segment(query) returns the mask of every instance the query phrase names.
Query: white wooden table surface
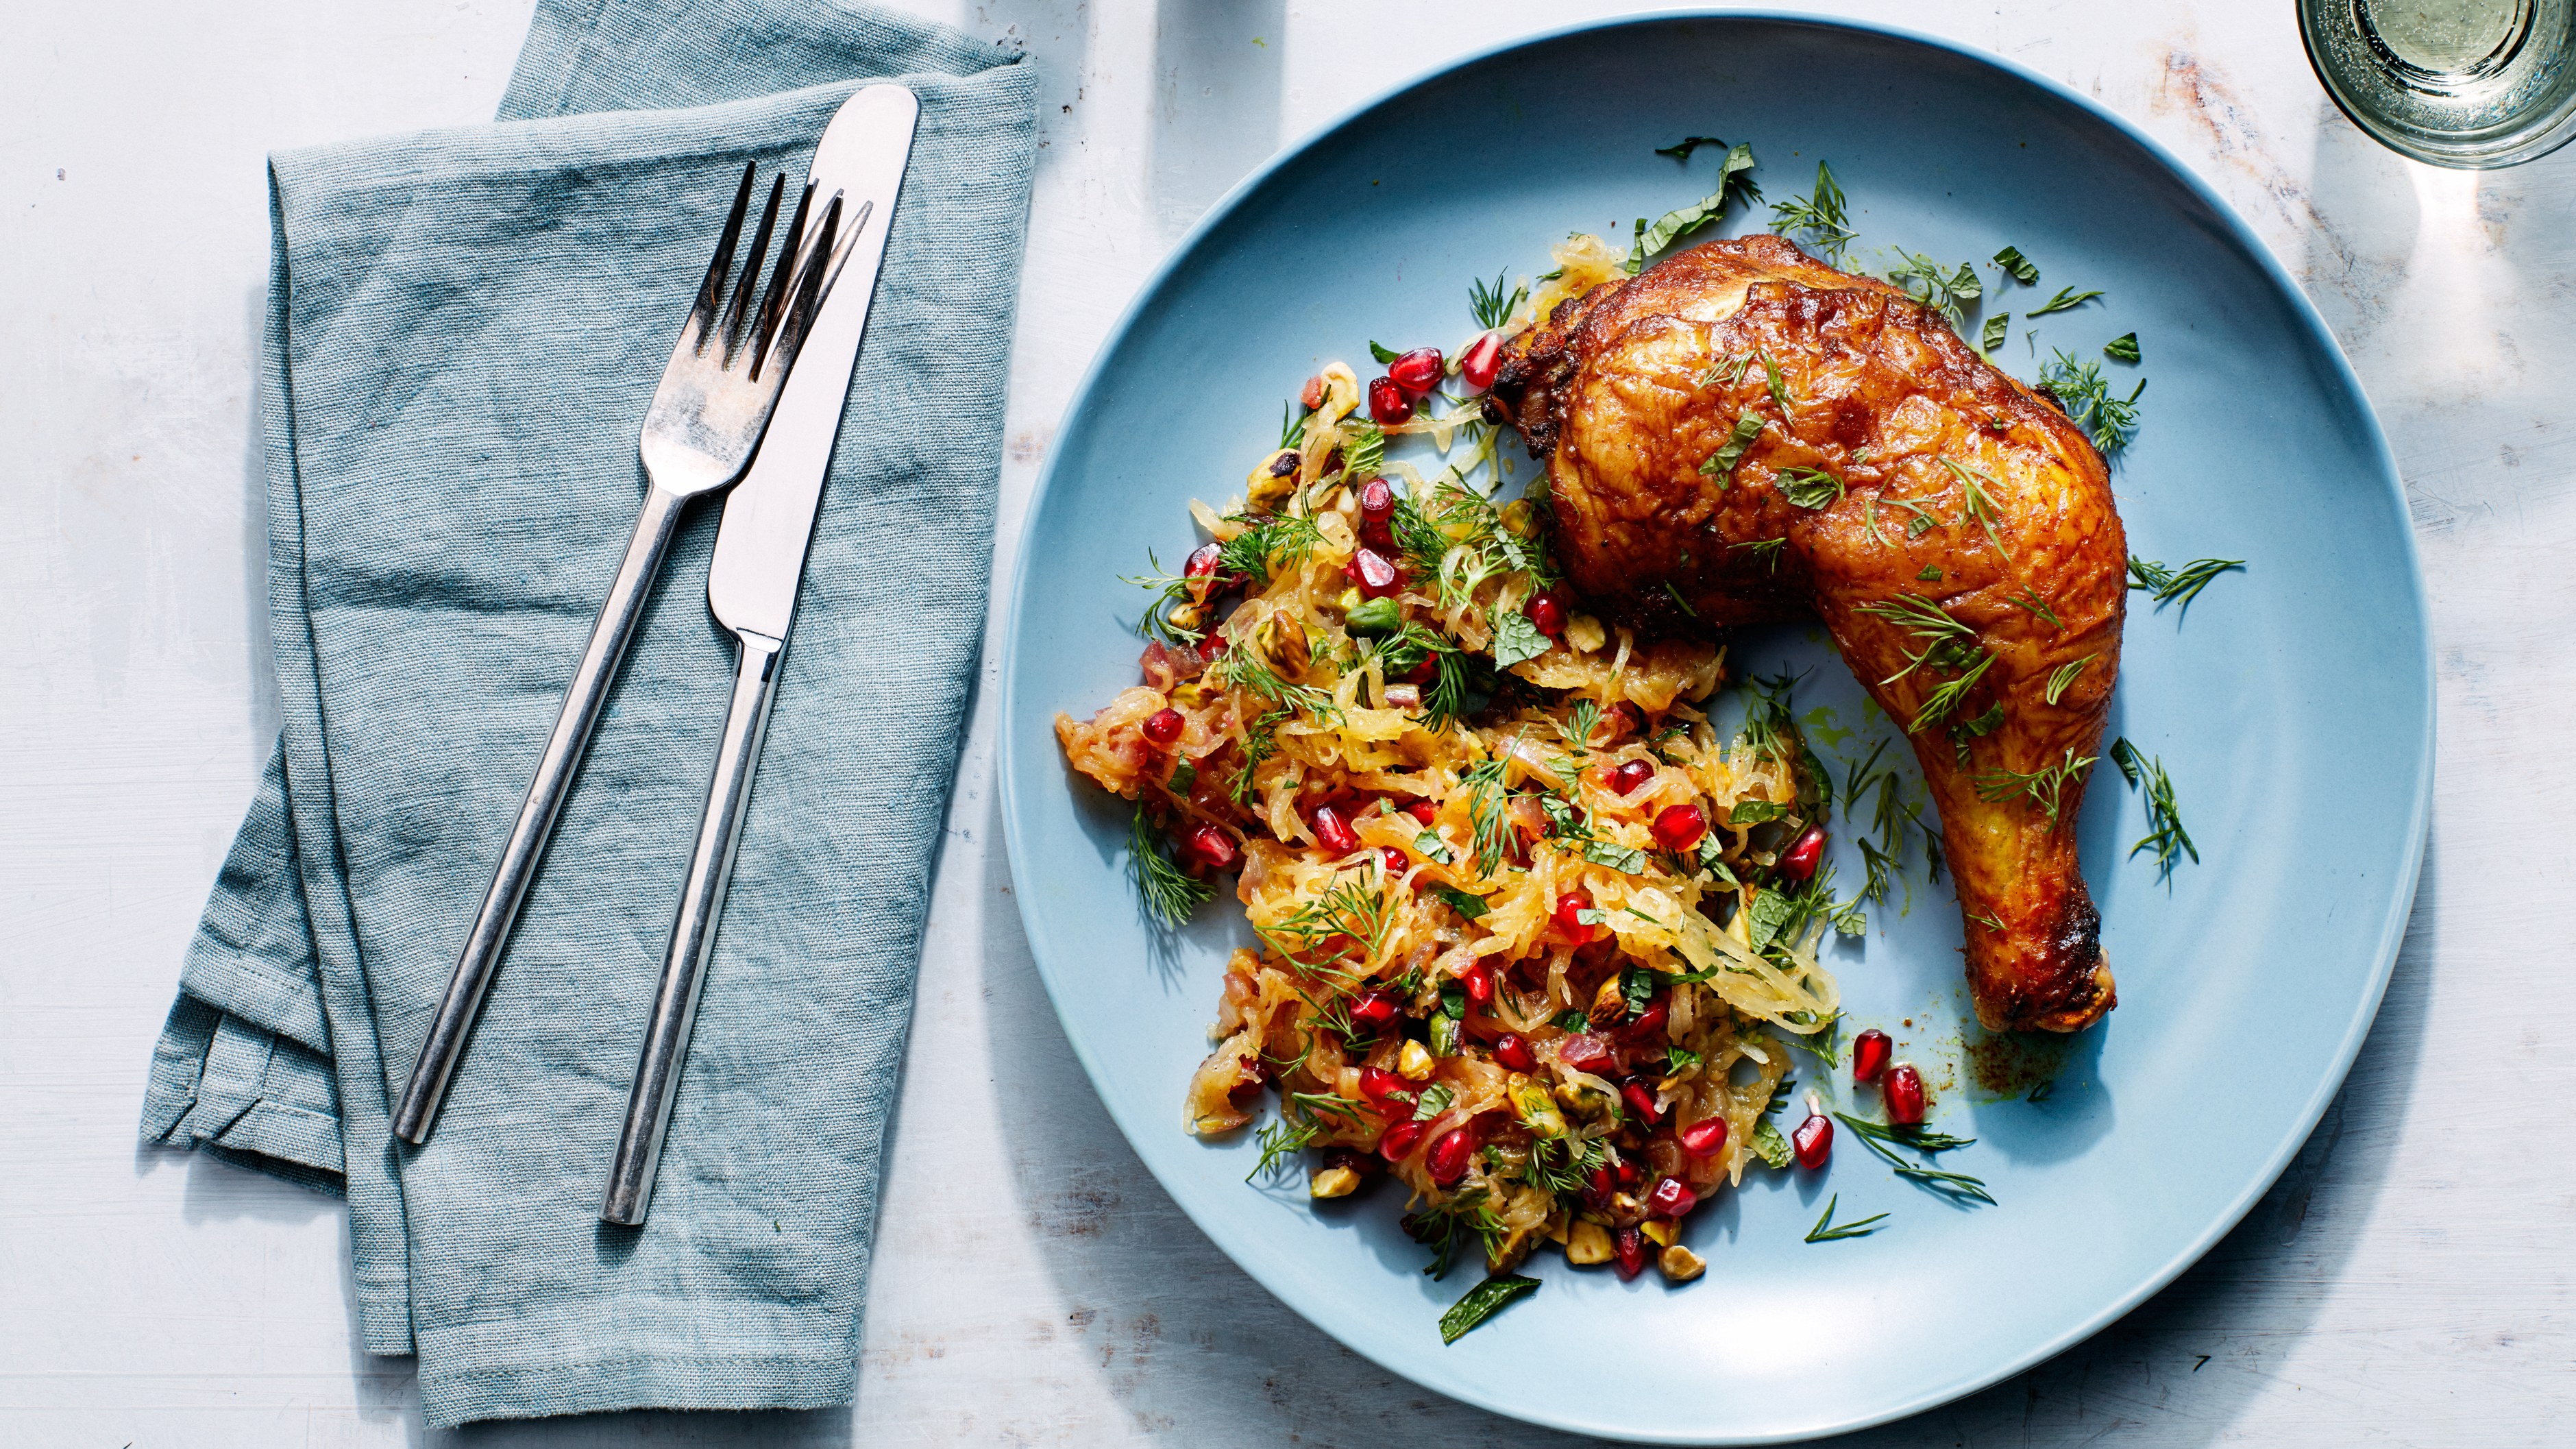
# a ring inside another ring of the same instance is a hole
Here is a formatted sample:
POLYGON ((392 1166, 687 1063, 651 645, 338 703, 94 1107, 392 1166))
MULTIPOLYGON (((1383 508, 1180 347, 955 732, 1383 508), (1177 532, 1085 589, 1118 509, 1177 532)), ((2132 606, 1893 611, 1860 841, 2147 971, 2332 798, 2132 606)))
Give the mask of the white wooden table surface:
MULTIPOLYGON (((243 1171, 134 1143, 145 1068, 185 941, 274 734, 250 383, 268 234, 261 163, 268 148, 490 118, 527 19, 525 0, 269 0, 253 5, 15 2, 0 56, 0 426, 15 459, 0 478, 0 1114, 0 1445, 349 1446, 447 1441, 420 1426, 408 1365, 353 1346, 344 1218, 337 1204, 243 1171)), ((2332 111, 2304 64, 2288 0, 1876 0, 1846 8, 1985 45, 2090 93, 2167 142, 2245 214, 2312 294, 2363 376, 2403 466, 2433 599, 2442 731, 2436 820, 2404 957, 2351 1083, 2277 1190, 2207 1260, 2122 1323, 2033 1373, 1860 1442, 1889 1445, 2546 1444, 2576 1441, 2576 1255, 2570 805, 2564 712, 2575 706, 2576 373, 2559 344, 2576 337, 2576 151, 2487 176, 2425 169, 2374 147, 2332 111)), ((1227 1263, 1147 1177, 1082 1078, 1034 977, 999 845, 991 687, 981 693, 936 892, 855 1410, 793 1415, 631 1416, 491 1428, 459 1437, 492 1444, 1566 1444, 1397 1381, 1302 1322, 1227 1263)), ((1043 67, 1045 127, 1012 387, 998 579, 1068 393, 1116 314, 1182 228, 1261 156, 1384 87, 1465 49, 1619 6, 1580 0, 1307 3, 1284 0, 916 0, 926 14, 1025 44, 1043 67)))

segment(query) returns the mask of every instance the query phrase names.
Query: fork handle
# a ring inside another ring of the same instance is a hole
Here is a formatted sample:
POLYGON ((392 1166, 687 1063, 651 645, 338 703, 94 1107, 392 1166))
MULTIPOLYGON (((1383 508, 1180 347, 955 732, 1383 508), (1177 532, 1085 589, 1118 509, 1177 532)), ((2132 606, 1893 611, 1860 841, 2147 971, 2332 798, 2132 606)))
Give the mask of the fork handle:
POLYGON ((659 1158, 718 925, 769 714, 783 641, 739 630, 736 679, 695 845, 676 912, 654 1005, 648 1019, 626 1113, 600 1215, 609 1225, 640 1226, 647 1218, 659 1158))
POLYGON ((629 544, 588 641, 481 906, 466 937, 453 974, 394 1115, 393 1135, 415 1146, 427 1140, 539 860, 672 543, 687 498, 655 486, 648 489, 629 544))

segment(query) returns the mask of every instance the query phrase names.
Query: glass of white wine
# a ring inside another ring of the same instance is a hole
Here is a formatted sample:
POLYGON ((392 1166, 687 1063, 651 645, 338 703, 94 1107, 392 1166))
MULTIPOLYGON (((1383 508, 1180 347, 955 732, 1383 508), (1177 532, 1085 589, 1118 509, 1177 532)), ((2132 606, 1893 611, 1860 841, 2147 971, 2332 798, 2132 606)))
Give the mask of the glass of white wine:
POLYGON ((2576 0, 2297 0, 2303 38, 2319 79, 2341 109, 2361 128, 2395 150, 2428 163, 2455 168, 2493 168, 2529 161, 2576 137, 2576 0))

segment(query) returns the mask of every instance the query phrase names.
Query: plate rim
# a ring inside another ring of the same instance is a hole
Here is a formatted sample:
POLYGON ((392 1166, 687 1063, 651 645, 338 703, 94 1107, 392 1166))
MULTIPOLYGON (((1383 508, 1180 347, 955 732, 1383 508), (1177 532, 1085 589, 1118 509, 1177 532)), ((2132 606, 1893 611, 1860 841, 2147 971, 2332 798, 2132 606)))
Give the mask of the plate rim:
MULTIPOLYGON (((2286 1170, 2344 1084, 2384 999, 2412 915, 2427 840, 2439 725, 2431 623, 2418 543, 2411 525, 2399 529, 2404 593, 2420 628, 2414 695, 2424 724, 2414 774, 2401 887, 2391 892, 2366 990, 2315 1090, 2247 1186, 2198 1234, 2142 1279, 2064 1332, 2019 1354, 1962 1374, 1903 1403, 1784 1433, 1706 1436, 1647 1433, 1580 1416, 1500 1408, 1343 1339, 1191 1213, 1181 1195, 1134 1142, 1136 1132, 1106 1090, 1090 1047, 1066 1025, 1055 968, 1033 917, 1022 805, 1017 793, 1020 623, 1031 582, 1033 533, 1066 455, 1053 448, 1026 502, 1001 617, 999 738, 996 759, 1006 848, 1018 914, 1041 984, 1093 1091, 1148 1171, 1199 1231, 1247 1276, 1318 1330, 1396 1376, 1488 1413, 1563 1431, 1642 1443, 1689 1445, 1750 1445, 1800 1442, 1898 1422, 1976 1393, 2087 1341, 2170 1285, 2239 1224, 2286 1170)), ((2233 205, 2177 154, 2132 121, 2050 76, 1979 46, 1903 26, 1799 10, 1693 8, 1605 17, 1544 28, 1473 49, 1381 88, 1283 145, 1226 192, 1171 245, 1104 335, 1068 399, 1062 417, 1073 417, 1165 285, 1252 192, 1317 146, 1408 92, 1505 54, 1599 32, 1706 21, 1779 24, 1853 33, 1924 46, 1995 70, 2108 126, 2168 171, 2218 219, 2228 242, 2250 258, 2332 366, 2332 379, 2358 404, 2376 477, 2402 519, 2409 517, 2401 474, 2379 416, 2349 359, 2307 293, 2233 205)))

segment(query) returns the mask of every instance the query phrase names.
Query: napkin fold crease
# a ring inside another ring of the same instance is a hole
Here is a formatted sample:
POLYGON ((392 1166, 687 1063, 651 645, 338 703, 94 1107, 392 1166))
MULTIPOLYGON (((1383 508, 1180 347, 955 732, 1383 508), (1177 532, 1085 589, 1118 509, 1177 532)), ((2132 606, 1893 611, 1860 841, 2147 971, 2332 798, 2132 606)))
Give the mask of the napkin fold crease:
POLYGON ((152 1063, 142 1133, 348 1197, 360 1335, 371 1353, 416 1354, 430 1424, 630 1408, 782 1408, 849 1401, 884 1137, 893 1107, 934 858, 983 627, 1007 362, 1036 133, 1034 78, 1011 51, 846 0, 540 0, 497 123, 286 152, 271 157, 272 268, 263 356, 272 626, 284 717, 280 742, 209 899, 152 1063), (431 1143, 400 1149, 388 1121, 641 500, 636 433, 745 161, 799 175, 833 110, 859 82, 890 77, 915 89, 923 114, 838 447, 649 1226, 605 1228, 595 1214, 730 687, 730 646, 703 599, 717 506, 690 514, 565 809, 431 1143))

